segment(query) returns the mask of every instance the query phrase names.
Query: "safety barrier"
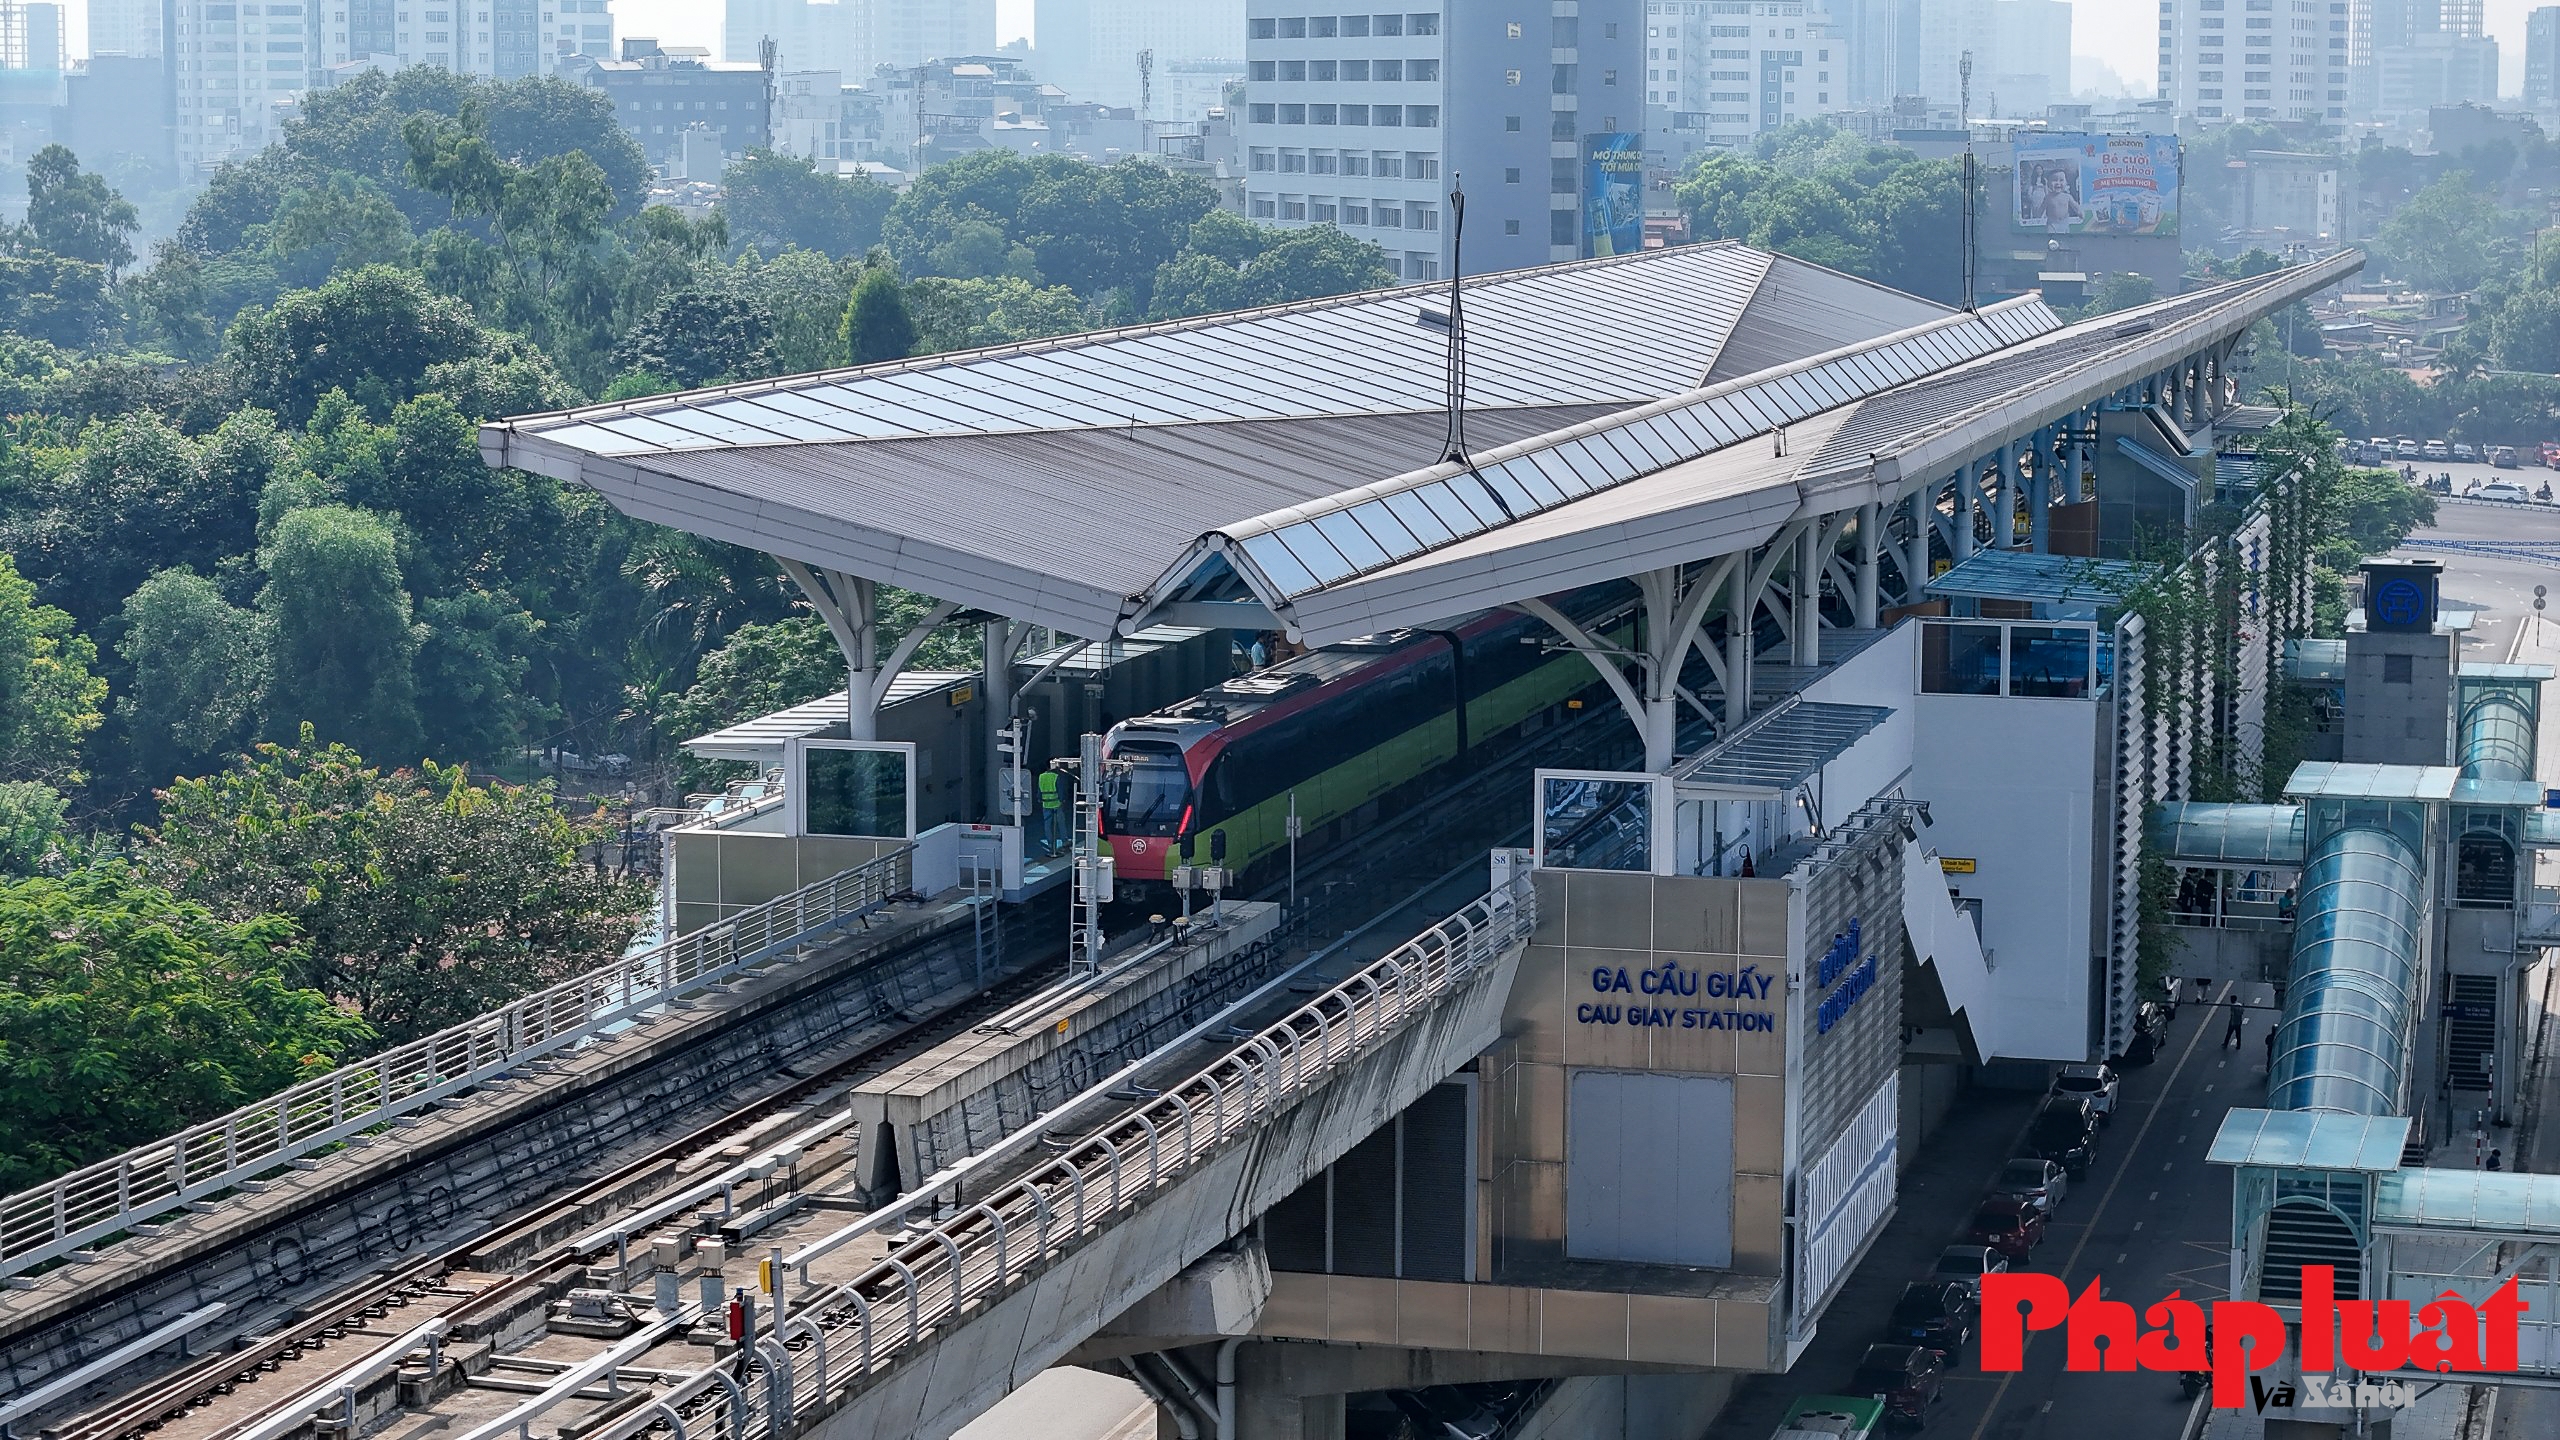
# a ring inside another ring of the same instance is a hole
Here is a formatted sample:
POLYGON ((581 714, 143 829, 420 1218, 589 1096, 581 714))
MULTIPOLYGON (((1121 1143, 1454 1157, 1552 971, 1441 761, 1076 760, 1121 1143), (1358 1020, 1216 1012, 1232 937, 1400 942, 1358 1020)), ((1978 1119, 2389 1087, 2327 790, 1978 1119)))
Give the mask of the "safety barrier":
POLYGON ((1053 1261, 1178 1179, 1228 1141, 1320 1086, 1340 1067, 1367 1054, 1526 937, 1534 922, 1534 896, 1524 889, 1487 896, 1356 972, 1235 1048, 1199 1073, 940 1222, 913 1228, 853 1281, 789 1295, 786 1316, 757 1343, 758 1374, 703 1370, 591 1435, 588 1440, 632 1440, 661 1424, 678 1440, 745 1440, 789 1434, 798 1418, 833 1403, 924 1342, 938 1328, 1038 1275, 1053 1261))
POLYGON ((0 1276, 17 1274, 332 1146, 337 1145, 544 1057, 606 1034, 652 1009, 863 920, 910 890, 912 846, 902 848, 694 932, 539 991, 470 1021, 345 1066, 165 1139, 79 1169, 0 1201, 0 1276))

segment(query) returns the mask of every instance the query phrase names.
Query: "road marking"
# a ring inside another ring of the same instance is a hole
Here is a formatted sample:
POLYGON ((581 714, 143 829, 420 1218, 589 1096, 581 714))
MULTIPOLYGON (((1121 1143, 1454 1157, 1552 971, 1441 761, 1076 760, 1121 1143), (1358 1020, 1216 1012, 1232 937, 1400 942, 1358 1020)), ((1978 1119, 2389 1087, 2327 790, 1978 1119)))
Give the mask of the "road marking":
POLYGON ((2125 1261, 2127 1257, 2125 1253, 2121 1252, 2115 1257, 2115 1264, 2122 1265, 2125 1261))
POLYGON ((2184 1144, 2187 1139, 2187 1135, 2183 1132, 2175 1138, 2174 1144, 2184 1144))
POLYGON ((2164 1172, 2174 1170, 2175 1166, 2175 1161, 2164 1163, 2163 1168, 2164 1172))
POLYGON ((2144 1228, 2144 1222, 2138 1221, 2132 1227, 2134 1231, 2139 1232, 2144 1228))
POLYGON ((2156 1191, 2149 1192, 2147 1200, 2152 1201, 2156 1201, 2160 1192, 2156 1191))
POLYGON ((2200 1117, 2202 1109, 2198 1108, 2191 1111, 2190 1119, 2200 1117))
MULTIPOLYGON (((2077 1263, 2081 1251, 2096 1228, 2095 1221, 2108 1205, 2127 1171, 2121 1167, 2101 1195, 2088 1227, 2056 1273, 2068 1275, 2077 1263)), ((1998 1412, 1999 1405, 2019 1372, 2013 1371, 2004 1374, 1981 1419, 1971 1433, 1969 1440, 1983 1440, 1998 1412)), ((2205 1028, 2200 1025, 2170 1073, 2171 1079, 2164 1083, 2164 1092, 2174 1086, 2201 1040, 2205 1028)), ((2137 1149, 2160 1111, 2156 1103, 2147 1112, 2143 1124, 2135 1133, 2130 1146, 2137 1149)), ((2036 1337, 2030 1333, 2025 1343, 2031 1347, 2036 1337)), ((2199 1403, 2208 1397, 2199 1395, 2199 1403)))

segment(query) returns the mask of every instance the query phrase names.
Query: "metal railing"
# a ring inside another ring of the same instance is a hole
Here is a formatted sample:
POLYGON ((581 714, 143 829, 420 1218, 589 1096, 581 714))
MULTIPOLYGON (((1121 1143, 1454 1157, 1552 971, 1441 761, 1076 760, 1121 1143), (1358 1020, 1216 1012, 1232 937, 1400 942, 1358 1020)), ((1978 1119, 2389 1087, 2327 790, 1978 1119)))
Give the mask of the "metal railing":
POLYGON ((911 846, 902 848, 693 932, 516 1000, 489 1014, 358 1061, 146 1146, 96 1162, 0 1201, 0 1275, 14 1275, 372 1130, 536 1060, 607 1034, 659 1006, 875 914, 910 889, 911 846))
POLYGON ((1530 932, 1535 898, 1525 887, 1515 894, 1488 895, 1353 974, 1233 1049, 1193 1078, 1078 1141, 948 1218, 900 1233, 885 1255, 851 1281, 789 1294, 787 1311, 758 1344, 760 1374, 698 1371, 660 1397, 597 1431, 589 1440, 633 1440, 652 1426, 667 1425, 676 1440, 745 1440, 789 1434, 799 1417, 835 1403, 948 1325, 1027 1280, 1182 1177, 1218 1148, 1294 1103, 1439 1003, 1530 932))

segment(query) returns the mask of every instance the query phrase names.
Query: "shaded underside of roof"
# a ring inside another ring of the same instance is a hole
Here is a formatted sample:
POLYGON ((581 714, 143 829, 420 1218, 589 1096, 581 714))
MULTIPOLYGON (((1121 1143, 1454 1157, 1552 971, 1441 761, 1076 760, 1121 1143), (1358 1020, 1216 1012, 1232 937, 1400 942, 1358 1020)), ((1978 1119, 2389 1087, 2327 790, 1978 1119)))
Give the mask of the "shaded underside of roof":
MULTIPOLYGON (((1017 595, 995 582, 994 569, 1053 575, 1109 604, 1115 622, 1122 602, 1156 580, 1169 558, 1218 525, 1332 494, 1346 474, 1393 473, 1438 459, 1447 427, 1440 415, 1406 414, 1014 435, 950 437, 836 446, 757 447, 654 455, 590 471, 599 488, 627 509, 655 488, 694 511, 681 528, 1007 613, 1017 595), (697 494, 683 502, 651 481, 661 477, 697 494)), ((1610 407, 1578 406, 1470 415, 1470 443, 1502 444, 1611 413, 1610 407)))
POLYGON ((1952 313, 1946 306, 1779 255, 1705 378, 1710 382, 1734 379, 1883 334, 1922 325, 1952 313))

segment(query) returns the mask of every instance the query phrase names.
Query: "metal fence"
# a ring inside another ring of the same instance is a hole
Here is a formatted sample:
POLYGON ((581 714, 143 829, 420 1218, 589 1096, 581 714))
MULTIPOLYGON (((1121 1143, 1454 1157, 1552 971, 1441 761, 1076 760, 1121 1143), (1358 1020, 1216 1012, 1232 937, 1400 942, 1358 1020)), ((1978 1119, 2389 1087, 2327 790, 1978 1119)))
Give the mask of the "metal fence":
POLYGON ((1489 895, 1360 970, 1238 1046, 1191 1080, 1129 1112, 946 1220, 905 1231, 878 1262, 846 1284, 796 1291, 782 1324, 758 1343, 760 1373, 704 1369, 597 1432, 590 1440, 634 1440, 652 1427, 667 1425, 676 1440, 745 1440, 791 1433, 798 1418, 837 1402, 933 1335, 1034 1276, 1177 1180, 1227 1141, 1277 1114, 1430 1009, 1530 932, 1535 898, 1524 888, 1516 894, 1489 895))
POLYGON ((626 1026, 649 1010, 862 920, 910 889, 912 846, 902 848, 714 924, 512 1002, 497 1011, 332 1071, 155 1143, 94 1163, 0 1201, 0 1275, 16 1274, 372 1130, 534 1061, 626 1026))

